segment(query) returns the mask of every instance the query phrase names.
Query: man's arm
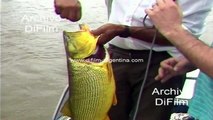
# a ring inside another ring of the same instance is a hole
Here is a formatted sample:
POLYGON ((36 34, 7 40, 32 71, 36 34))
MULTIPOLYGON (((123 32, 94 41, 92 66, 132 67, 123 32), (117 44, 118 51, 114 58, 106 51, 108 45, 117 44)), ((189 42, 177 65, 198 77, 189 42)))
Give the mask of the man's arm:
MULTIPOLYGON (((126 29, 125 25, 121 25, 108 23, 100 27, 95 30, 92 30, 91 33, 97 36, 99 36, 100 35, 98 43, 100 44, 104 44, 108 42, 112 39, 117 36, 123 35, 127 32, 126 29)), ((128 33, 129 37, 137 38, 136 39, 151 43, 153 39, 153 37, 155 33, 155 29, 151 28, 138 27, 130 26, 128 28, 128 33)), ((157 35, 157 37, 156 44, 163 45, 172 45, 165 37, 158 32, 157 35)))
POLYGON ((182 28, 178 29, 171 30, 171 31, 168 35, 167 33, 167 37, 187 58, 188 59, 200 69, 204 72, 208 74, 209 76, 213 77, 213 48, 211 48, 191 35, 190 33, 182 28))
POLYGON ((171 78, 175 76, 185 74, 185 73, 196 69, 196 67, 191 64, 192 63, 188 61, 185 57, 182 56, 177 58, 172 57, 165 60, 160 63, 160 66, 158 70, 158 74, 155 78, 156 80, 160 80, 163 83, 167 81, 168 80, 172 80, 169 78, 171 78))
MULTIPOLYGON (((136 27, 130 27, 130 31, 131 37, 151 43, 153 39, 153 37, 155 33, 156 29, 152 28, 136 27)), ((174 46, 169 42, 171 41, 166 40, 168 39, 164 37, 161 33, 157 32, 157 34, 155 44, 167 46, 172 46, 170 45, 174 46)))
POLYGON ((77 0, 54 0, 55 11, 56 13, 57 14, 61 16, 61 18, 64 18, 69 19, 69 20, 74 22, 80 20, 82 12, 81 11, 81 5, 79 1, 77 0))
POLYGON ((183 29, 181 25, 182 19, 180 9, 172 0, 158 0, 157 4, 151 9, 147 9, 146 12, 149 16, 157 29, 173 44, 183 53, 186 58, 194 64, 200 69, 204 72, 208 74, 209 76, 213 77, 213 48, 211 48, 200 41, 187 31, 183 29))

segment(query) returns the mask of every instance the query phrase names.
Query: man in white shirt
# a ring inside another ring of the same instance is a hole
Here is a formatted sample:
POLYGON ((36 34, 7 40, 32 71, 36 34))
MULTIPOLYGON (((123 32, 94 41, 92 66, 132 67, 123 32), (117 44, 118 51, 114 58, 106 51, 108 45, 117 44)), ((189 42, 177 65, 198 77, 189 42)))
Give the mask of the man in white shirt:
MULTIPOLYGON (((113 68, 116 81, 116 93, 118 101, 117 105, 112 107, 109 113, 111 120, 127 120, 132 119, 135 112, 136 104, 138 96, 144 77, 148 60, 149 52, 155 31, 155 28, 145 28, 143 22, 145 15, 145 9, 150 8, 157 2, 154 0, 114 0, 112 3, 111 12, 109 19, 109 24, 104 25, 97 29, 91 32, 95 35, 101 35, 97 44, 104 44, 109 42, 109 51, 112 55, 112 59, 120 59, 122 62, 113 62, 113 68)), ((157 33, 156 40, 153 50, 152 58, 149 70, 148 78, 143 89, 136 120, 168 120, 174 103, 166 103, 180 93, 172 93, 171 91, 175 90, 179 91, 182 87, 184 79, 180 76, 173 78, 168 82, 163 84, 154 80, 155 76, 157 75, 160 62, 172 56, 180 56, 180 54, 161 34, 157 33), (156 90, 160 91, 162 92, 156 92, 156 90)), ((197 37, 201 35, 204 21, 211 8, 208 4, 209 0, 180 0, 176 2, 182 7, 183 15, 183 27, 188 30, 197 37)), ((69 19, 72 15, 76 18, 81 18, 69 12, 75 5, 69 6, 61 4, 56 4, 56 8, 61 8, 56 12, 63 17, 69 19)), ((146 26, 151 27, 153 26, 151 21, 148 17, 145 21, 146 26)), ((67 1, 65 0, 54 0, 57 1, 67 1)))

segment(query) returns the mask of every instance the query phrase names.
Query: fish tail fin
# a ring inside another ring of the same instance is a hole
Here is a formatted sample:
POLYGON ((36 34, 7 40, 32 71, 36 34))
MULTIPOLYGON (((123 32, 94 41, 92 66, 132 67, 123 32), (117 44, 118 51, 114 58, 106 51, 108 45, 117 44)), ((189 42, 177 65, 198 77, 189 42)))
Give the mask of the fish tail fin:
POLYGON ((72 117, 71 116, 71 111, 69 106, 69 102, 67 100, 61 110, 61 113, 64 115, 72 117))

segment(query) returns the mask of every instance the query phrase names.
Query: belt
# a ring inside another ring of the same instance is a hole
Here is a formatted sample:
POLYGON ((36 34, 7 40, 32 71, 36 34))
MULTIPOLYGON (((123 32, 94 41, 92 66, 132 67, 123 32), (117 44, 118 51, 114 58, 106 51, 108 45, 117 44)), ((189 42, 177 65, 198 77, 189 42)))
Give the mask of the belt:
MULTIPOLYGON (((109 50, 111 50, 117 52, 121 54, 126 55, 132 58, 146 58, 146 57, 148 58, 150 51, 151 50, 139 50, 125 49, 121 48, 111 44, 109 44, 109 50)), ((159 56, 157 55, 161 56, 163 54, 167 54, 167 52, 165 51, 160 52, 152 51, 152 55, 159 56)))

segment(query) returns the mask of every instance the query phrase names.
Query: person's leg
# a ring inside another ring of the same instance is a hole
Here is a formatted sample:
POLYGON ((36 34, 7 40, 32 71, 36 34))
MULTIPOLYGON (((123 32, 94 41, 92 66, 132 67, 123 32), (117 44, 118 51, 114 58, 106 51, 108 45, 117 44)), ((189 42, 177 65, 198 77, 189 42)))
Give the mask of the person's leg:
MULTIPOLYGON (((151 65, 150 65, 148 77, 143 90, 141 97, 140 103, 136 120, 169 120, 170 115, 173 107, 173 103, 168 103, 167 105, 167 100, 173 100, 174 96, 178 95, 173 91, 177 90, 181 90, 182 89, 183 81, 183 77, 181 76, 173 78, 170 81, 163 84, 154 80, 154 77, 157 75, 160 62, 169 57, 170 57, 166 52, 162 52, 158 53, 154 52, 152 58, 151 65), (166 91, 159 95, 156 91, 160 92, 162 90, 166 90, 166 91)), ((134 114, 135 110, 135 105, 137 101, 142 82, 143 81, 147 63, 148 54, 146 53, 140 57, 144 58, 144 62, 142 63, 132 64, 132 68, 128 68, 132 70, 129 72, 131 79, 130 77, 131 87, 132 95, 134 107, 131 113, 131 120, 134 114)))
POLYGON ((112 61, 115 60, 112 63, 113 68, 114 76, 116 83, 116 93, 117 101, 118 101, 116 106, 112 106, 109 112, 109 114, 110 120, 128 120, 129 116, 130 108, 131 104, 130 106, 130 87, 127 81, 128 81, 128 65, 124 62, 115 61, 121 58, 124 59, 128 59, 128 56, 124 54, 122 54, 116 50, 109 48, 109 52, 112 53, 111 56, 112 61))

